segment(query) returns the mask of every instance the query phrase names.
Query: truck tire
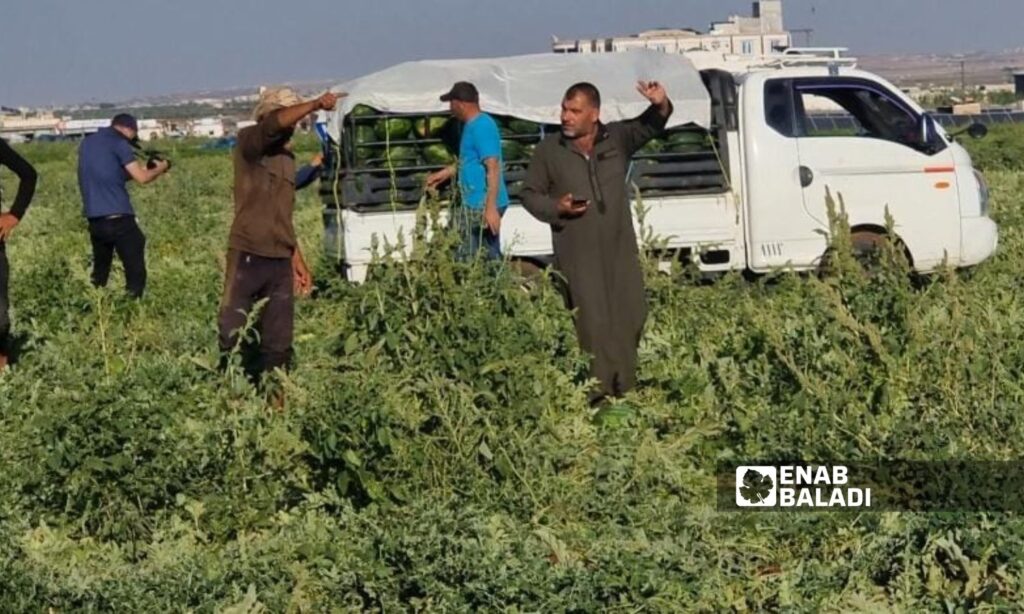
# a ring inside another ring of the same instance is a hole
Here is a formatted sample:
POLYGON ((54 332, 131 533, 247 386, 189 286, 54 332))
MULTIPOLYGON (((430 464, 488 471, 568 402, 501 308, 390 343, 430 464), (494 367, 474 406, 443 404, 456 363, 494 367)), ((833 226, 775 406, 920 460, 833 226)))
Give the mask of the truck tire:
MULTIPOLYGON (((872 228, 858 228, 851 231, 850 239, 852 254, 866 270, 877 264, 882 250, 887 242, 892 240, 886 232, 872 228)), ((834 253, 833 247, 829 247, 821 257, 818 268, 819 274, 826 275, 832 272, 834 253)), ((894 239, 897 247, 903 251, 908 263, 912 265, 911 255, 903 242, 898 237, 894 239)))

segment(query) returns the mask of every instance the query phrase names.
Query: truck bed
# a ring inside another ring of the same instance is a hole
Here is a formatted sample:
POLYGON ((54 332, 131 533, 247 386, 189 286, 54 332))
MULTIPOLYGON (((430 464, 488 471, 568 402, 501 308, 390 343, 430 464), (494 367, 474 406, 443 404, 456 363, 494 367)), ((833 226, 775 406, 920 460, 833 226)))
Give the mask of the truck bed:
MULTIPOLYGON (((658 248, 666 251, 697 255, 708 250, 732 252, 737 241, 734 197, 731 193, 720 193, 645 199, 643 203, 643 224, 649 228, 658 248)), ((325 247, 329 256, 344 263, 349 281, 363 282, 373 259, 373 245, 382 253, 389 246, 399 247, 398 254, 408 257, 417 220, 417 210, 402 209, 365 211, 342 209, 325 211, 325 247)), ((509 207, 503 218, 501 238, 503 254, 512 259, 528 260, 543 265, 550 261, 553 254, 550 227, 534 218, 523 206, 515 204, 509 207)), ((639 242, 645 236, 640 226, 641 216, 634 201, 634 222, 639 242)), ((699 263, 703 270, 723 270, 731 268, 730 262, 713 264, 699 263)), ((442 225, 447 225, 447 210, 441 210, 439 220, 442 225)))

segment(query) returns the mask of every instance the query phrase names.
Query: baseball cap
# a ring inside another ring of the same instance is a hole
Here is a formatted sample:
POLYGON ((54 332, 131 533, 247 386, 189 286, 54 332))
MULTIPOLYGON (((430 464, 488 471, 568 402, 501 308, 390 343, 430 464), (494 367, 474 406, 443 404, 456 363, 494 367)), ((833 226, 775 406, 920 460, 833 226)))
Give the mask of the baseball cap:
POLYGON ((440 99, 443 102, 448 102, 452 100, 474 103, 479 103, 479 94, 477 89, 472 83, 461 81, 454 84, 449 92, 441 96, 440 99))
POLYGON ((138 123, 135 117, 127 113, 123 113, 115 116, 111 121, 111 126, 118 126, 136 131, 138 131, 138 123))
POLYGON ((123 113, 115 116, 111 121, 111 127, 116 126, 132 130, 136 133, 135 137, 128 139, 129 143, 134 147, 139 148, 138 123, 135 117, 127 113, 123 113))

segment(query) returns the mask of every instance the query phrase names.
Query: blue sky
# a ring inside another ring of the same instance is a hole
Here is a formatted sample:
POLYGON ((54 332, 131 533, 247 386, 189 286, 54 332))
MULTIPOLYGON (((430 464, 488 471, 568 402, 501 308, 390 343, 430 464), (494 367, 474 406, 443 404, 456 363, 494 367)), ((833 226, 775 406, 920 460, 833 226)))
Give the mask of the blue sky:
MULTIPOLYGON (((701 28, 732 13, 749 14, 750 2, 742 0, 436 0, 425 2, 380 0, 5 0, 0 12, 0 104, 17 105, 123 100, 130 97, 276 82, 350 78, 409 59, 495 56, 548 51, 552 34, 565 38, 626 34, 658 26, 691 26, 701 28)), ((857 53, 894 52, 957 52, 1024 47, 1024 0, 975 0, 969 3, 931 0, 784 0, 788 27, 814 27, 814 43, 849 46, 857 53)))

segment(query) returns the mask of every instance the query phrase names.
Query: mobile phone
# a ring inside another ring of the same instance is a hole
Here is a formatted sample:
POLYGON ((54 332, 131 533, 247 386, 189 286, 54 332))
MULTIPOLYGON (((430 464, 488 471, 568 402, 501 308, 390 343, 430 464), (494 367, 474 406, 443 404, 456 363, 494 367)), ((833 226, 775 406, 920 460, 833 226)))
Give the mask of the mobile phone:
POLYGON ((586 206, 589 204, 589 200, 585 199, 573 199, 572 202, 573 207, 578 208, 586 206))

